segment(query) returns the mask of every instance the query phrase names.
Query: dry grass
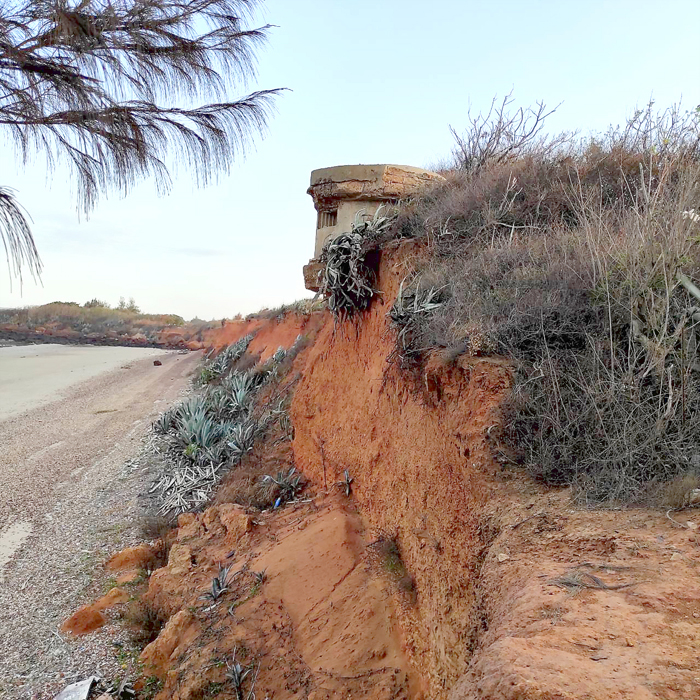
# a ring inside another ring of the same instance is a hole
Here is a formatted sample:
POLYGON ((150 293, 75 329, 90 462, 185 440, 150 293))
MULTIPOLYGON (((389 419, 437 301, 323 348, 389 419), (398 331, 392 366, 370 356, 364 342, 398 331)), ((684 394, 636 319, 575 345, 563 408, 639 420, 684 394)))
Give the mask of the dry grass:
POLYGON ((144 647, 156 639, 165 625, 166 620, 158 610, 151 604, 143 599, 131 601, 123 616, 124 621, 132 632, 135 642, 144 647))
MULTIPOLYGON (((517 368, 512 398, 506 409, 503 439, 517 449, 520 463, 535 477, 553 485, 573 485, 576 498, 589 504, 648 501, 659 493, 659 486, 687 473, 700 475, 697 453, 700 442, 700 295, 687 281, 700 278, 700 222, 686 212, 700 209, 700 117, 672 110, 658 114, 649 109, 636 114, 626 126, 580 146, 564 139, 526 141, 513 151, 490 147, 494 157, 459 161, 444 184, 403 207, 393 235, 423 240, 426 252, 403 283, 402 296, 417 299, 431 290, 439 290, 439 302, 428 314, 417 307, 406 318, 404 301, 397 302, 390 315, 397 328, 397 354, 405 365, 421 366, 430 351, 454 358, 463 352, 475 355, 496 353, 511 358, 517 368)), ((497 114, 496 131, 506 122, 497 114)), ((468 140, 457 143, 461 153, 468 140)))
POLYGON ((700 488, 700 475, 696 472, 690 472, 682 475, 664 484, 663 484, 659 498, 661 505, 674 510, 678 510, 688 506, 691 499, 692 492, 700 488))

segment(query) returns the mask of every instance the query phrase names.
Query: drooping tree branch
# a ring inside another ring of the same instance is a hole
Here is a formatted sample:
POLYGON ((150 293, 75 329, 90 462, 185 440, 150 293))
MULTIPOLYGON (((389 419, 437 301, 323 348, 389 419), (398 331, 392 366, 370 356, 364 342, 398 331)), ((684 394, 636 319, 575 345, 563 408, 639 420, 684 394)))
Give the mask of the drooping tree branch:
POLYGON ((27 215, 16 200, 11 190, 0 186, 0 239, 3 244, 10 277, 17 277, 22 282, 22 271, 26 267, 34 277, 38 277, 41 271, 42 265, 30 229, 27 215))
MULTIPOLYGON (((124 195, 138 179, 154 176, 160 192, 170 188, 169 163, 175 162, 190 169, 199 184, 206 184, 245 151, 254 136, 264 131, 277 90, 265 90, 231 98, 232 90, 255 77, 255 54, 265 40, 270 25, 252 29, 245 26, 259 2, 255 0, 27 0, 0 5, 0 130, 3 126, 23 163, 36 153, 43 154, 50 169, 60 160, 69 164, 82 210, 89 212, 103 193, 115 189, 124 195)), ((16 249, 4 229, 0 229, 9 256, 16 249)), ((25 218, 24 234, 31 242, 31 234, 25 218)))

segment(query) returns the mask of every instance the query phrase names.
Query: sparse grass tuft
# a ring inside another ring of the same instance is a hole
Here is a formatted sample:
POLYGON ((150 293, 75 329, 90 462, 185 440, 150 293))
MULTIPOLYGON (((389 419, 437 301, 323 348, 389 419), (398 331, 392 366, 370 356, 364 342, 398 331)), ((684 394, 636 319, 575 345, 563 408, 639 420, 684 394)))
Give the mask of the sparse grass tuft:
POLYGON ((149 676, 144 681, 143 687, 140 693, 140 697, 144 698, 144 700, 153 700, 156 696, 163 688, 164 684, 162 680, 155 676, 149 676))
POLYGON ((135 641, 144 647, 156 639, 165 625, 166 621, 158 609, 145 600, 140 599, 131 602, 128 606, 124 615, 124 620, 132 631, 135 641))
POLYGON ((395 538, 385 534, 381 534, 378 538, 368 546, 371 563, 387 576, 394 586, 414 604, 416 595, 415 581, 406 568, 397 542, 395 538))

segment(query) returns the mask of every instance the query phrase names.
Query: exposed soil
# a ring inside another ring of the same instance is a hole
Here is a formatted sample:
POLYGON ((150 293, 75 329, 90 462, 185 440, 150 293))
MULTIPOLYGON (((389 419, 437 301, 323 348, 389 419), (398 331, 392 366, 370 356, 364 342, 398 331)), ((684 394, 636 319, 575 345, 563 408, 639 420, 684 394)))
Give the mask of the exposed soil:
POLYGON ((241 320, 226 321, 221 327, 208 330, 203 333, 203 341, 206 345, 217 348, 230 344, 249 334, 255 335, 247 351, 251 355, 260 354, 261 362, 269 359, 279 347, 288 348, 292 346, 299 336, 314 336, 319 329, 325 322, 324 315, 316 313, 307 315, 292 312, 284 314, 281 318, 241 320))
POLYGON ((164 684, 158 698, 184 700, 205 697, 234 697, 232 684, 226 679, 227 663, 232 663, 234 651, 238 660, 257 669, 256 693, 257 697, 322 699, 341 696, 357 698, 419 698, 418 683, 402 651, 395 618, 395 601, 402 602, 387 580, 373 572, 366 557, 366 532, 360 517, 337 497, 291 506, 278 513, 264 513, 252 518, 240 507, 227 504, 211 508, 198 516, 182 516, 167 566, 152 574, 146 600, 170 619, 162 633, 141 655, 145 676, 157 676, 164 684), (222 565, 231 566, 231 588, 216 603, 202 598, 222 565), (254 572, 264 572, 264 579, 257 582, 254 572))

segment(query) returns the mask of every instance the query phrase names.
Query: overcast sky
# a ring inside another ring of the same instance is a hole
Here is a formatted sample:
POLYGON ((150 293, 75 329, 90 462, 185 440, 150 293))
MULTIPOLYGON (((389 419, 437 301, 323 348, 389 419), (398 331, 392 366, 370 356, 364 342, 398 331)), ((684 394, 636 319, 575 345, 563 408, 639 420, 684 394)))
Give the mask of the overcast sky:
POLYGON ((145 182, 124 199, 115 196, 101 203, 87 222, 77 216, 75 195, 62 169, 47 175, 41 160, 26 169, 18 165, 11 147, 1 143, 2 184, 13 187, 33 219, 35 237, 44 263, 43 286, 26 280, 21 293, 16 281, 11 292, 7 272, 0 272, 0 306, 21 306, 58 300, 84 302, 94 296, 114 304, 120 296, 131 297, 147 312, 219 319, 285 303, 308 295, 303 285, 302 267, 313 254, 315 215, 311 199, 305 192, 311 169, 349 163, 395 163, 427 167, 450 154, 452 140, 448 126, 464 127, 468 110, 487 110, 492 97, 512 90, 519 106, 543 100, 550 106, 563 103, 549 121, 550 130, 578 129, 585 133, 618 123, 652 96, 661 107, 681 100, 688 110, 700 104, 700 2, 696 0, 451 0, 268 0, 258 22, 276 24, 259 59, 259 76, 252 89, 287 87, 291 90, 280 97, 267 136, 216 185, 198 190, 185 171, 179 171, 171 195, 158 197, 152 182, 145 182))

